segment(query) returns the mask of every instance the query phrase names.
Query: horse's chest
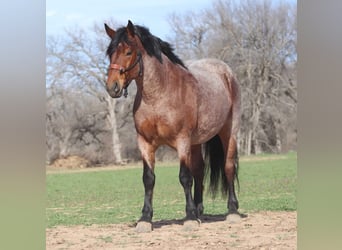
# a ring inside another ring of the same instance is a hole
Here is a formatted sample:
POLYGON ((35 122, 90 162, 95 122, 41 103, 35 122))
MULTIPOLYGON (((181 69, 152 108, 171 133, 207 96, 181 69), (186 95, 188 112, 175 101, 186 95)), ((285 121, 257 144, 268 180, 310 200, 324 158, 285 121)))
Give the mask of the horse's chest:
POLYGON ((174 126, 170 126, 171 122, 167 119, 165 117, 155 116, 149 116, 141 117, 137 116, 136 118, 135 116, 135 123, 137 132, 144 137, 147 141, 152 142, 159 144, 168 144, 172 146, 173 143, 176 136, 176 132, 174 126))

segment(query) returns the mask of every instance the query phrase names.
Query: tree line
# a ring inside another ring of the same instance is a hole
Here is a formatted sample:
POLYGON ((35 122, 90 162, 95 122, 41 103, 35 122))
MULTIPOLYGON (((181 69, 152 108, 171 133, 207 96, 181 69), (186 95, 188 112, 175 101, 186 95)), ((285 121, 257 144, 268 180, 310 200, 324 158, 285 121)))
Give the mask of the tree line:
MULTIPOLYGON (((239 154, 256 154, 264 152, 278 153, 296 149, 297 141, 296 116, 297 104, 297 85, 296 76, 297 56, 296 5, 287 3, 273 3, 267 0, 259 1, 244 0, 239 2, 228 0, 213 1, 211 7, 200 12, 189 12, 182 15, 175 13, 170 15, 168 20, 173 32, 167 39, 173 45, 178 55, 184 60, 208 57, 218 58, 226 62, 234 71, 241 87, 242 97, 242 108, 241 127, 239 137, 239 154)), ((132 83, 129 88, 128 99, 112 99, 106 92, 104 87, 108 63, 105 53, 109 41, 103 30, 103 23, 98 23, 86 31, 77 27, 66 31, 63 37, 51 36, 47 38, 46 81, 47 90, 46 109, 47 162, 51 163, 56 159, 74 155, 82 156, 92 162, 101 164, 118 163, 139 159, 132 113, 135 90, 132 83)), ((157 160, 172 160, 177 154, 163 147, 157 154, 157 160)), ((117 23, 112 19, 111 26, 118 27, 117 23)))

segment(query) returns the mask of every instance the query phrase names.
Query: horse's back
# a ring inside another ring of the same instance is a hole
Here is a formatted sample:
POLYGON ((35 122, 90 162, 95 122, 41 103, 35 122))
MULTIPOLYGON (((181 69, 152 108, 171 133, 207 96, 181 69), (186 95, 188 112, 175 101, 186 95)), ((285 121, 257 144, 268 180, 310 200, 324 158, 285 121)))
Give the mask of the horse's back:
POLYGON ((204 58, 206 59, 194 60, 189 60, 185 62, 186 66, 188 67, 190 71, 195 73, 195 75, 198 70, 202 70, 216 74, 226 74, 233 75, 231 68, 224 62, 221 60, 213 58, 204 58))

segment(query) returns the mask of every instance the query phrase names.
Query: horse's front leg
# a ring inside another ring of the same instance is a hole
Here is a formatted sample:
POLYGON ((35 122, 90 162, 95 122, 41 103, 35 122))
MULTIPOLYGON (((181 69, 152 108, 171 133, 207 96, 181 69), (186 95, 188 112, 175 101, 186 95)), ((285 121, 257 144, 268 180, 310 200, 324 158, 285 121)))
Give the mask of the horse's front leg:
POLYGON ((146 141, 142 136, 138 136, 138 145, 141 152, 143 163, 143 180, 145 191, 144 203, 142 211, 142 215, 136 227, 136 232, 148 232, 152 231, 152 226, 153 208, 152 204, 153 196, 153 191, 155 183, 154 165, 155 163, 155 152, 156 148, 146 141))
POLYGON ((191 173, 191 148, 190 141, 180 141, 177 147, 178 155, 180 159, 180 167, 179 178, 180 182, 184 189, 185 196, 186 202, 186 215, 184 225, 184 230, 196 230, 198 227, 198 213, 192 194, 193 177, 191 173))

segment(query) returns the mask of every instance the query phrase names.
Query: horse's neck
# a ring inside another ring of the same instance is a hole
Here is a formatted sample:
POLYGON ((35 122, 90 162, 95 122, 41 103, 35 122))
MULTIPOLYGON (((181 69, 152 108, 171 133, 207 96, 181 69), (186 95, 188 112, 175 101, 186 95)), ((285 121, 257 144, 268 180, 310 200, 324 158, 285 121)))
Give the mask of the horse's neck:
POLYGON ((167 86, 168 78, 167 70, 169 61, 164 58, 162 65, 157 59, 153 57, 145 56, 144 61, 144 75, 142 80, 138 84, 138 92, 140 91, 141 96, 144 100, 148 100, 159 99, 161 93, 165 92, 167 86))

